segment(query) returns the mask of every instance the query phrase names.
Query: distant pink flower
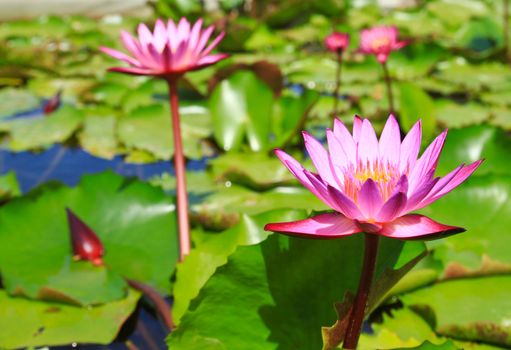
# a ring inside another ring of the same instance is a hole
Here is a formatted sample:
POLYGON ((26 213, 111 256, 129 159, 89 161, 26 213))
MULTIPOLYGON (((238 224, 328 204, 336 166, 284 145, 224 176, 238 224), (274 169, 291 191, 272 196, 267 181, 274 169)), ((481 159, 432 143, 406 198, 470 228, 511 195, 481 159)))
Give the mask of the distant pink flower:
POLYGON ((348 47, 349 43, 349 35, 345 33, 335 32, 333 32, 325 38, 325 45, 328 50, 335 53, 339 51, 345 50, 348 47))
POLYGON ((361 35, 361 42, 359 51, 366 54, 371 54, 375 55, 378 61, 382 64, 386 62, 391 51, 398 50, 407 45, 408 41, 398 41, 398 31, 396 27, 388 26, 377 26, 369 29, 362 30, 361 35))
POLYGON ((125 47, 130 52, 131 56, 113 49, 104 47, 100 48, 103 52, 130 65, 130 67, 116 67, 109 70, 138 75, 149 75, 167 78, 180 75, 186 72, 202 68, 213 64, 227 57, 227 54, 209 54, 225 35, 222 31, 207 47, 208 41, 213 33, 214 27, 210 26, 203 30, 202 26, 203 22, 201 18, 192 26, 185 18, 181 18, 177 27, 171 19, 165 24, 161 19, 157 20, 152 33, 145 24, 139 24, 138 29, 138 39, 133 37, 126 31, 121 31, 121 38, 125 47))
POLYGON ((440 134, 423 153, 421 157, 417 159, 421 143, 421 121, 417 122, 401 143, 400 130, 395 118, 391 115, 387 121, 379 141, 369 120, 355 117, 352 136, 341 121, 336 119, 333 130, 327 129, 327 140, 329 152, 315 139, 307 133, 303 133, 306 148, 318 173, 311 172, 303 168, 299 162, 281 150, 276 150, 276 154, 296 178, 316 196, 335 211, 334 213, 323 213, 304 220, 266 225, 265 230, 286 233, 313 238, 334 238, 364 232, 401 239, 434 238, 438 236, 463 232, 463 228, 441 224, 423 215, 409 213, 424 207, 445 195, 468 178, 480 164, 482 159, 467 166, 461 165, 442 178, 433 176, 447 134, 447 130, 440 134))

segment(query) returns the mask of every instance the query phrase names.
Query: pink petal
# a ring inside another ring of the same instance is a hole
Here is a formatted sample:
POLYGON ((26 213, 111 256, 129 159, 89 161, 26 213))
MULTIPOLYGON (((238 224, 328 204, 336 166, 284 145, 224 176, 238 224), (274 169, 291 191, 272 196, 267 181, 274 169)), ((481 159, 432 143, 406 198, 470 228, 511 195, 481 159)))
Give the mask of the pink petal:
POLYGON ((161 19, 158 19, 155 24, 154 31, 154 45, 158 52, 162 52, 167 43, 167 39, 168 37, 167 33, 167 29, 165 25, 161 19))
POLYGON ((147 45, 153 41, 152 33, 150 31, 145 24, 141 23, 138 27, 138 37, 142 48, 146 47, 147 45))
POLYGON ((161 74, 162 73, 151 69, 144 68, 130 67, 113 67, 108 69, 108 71, 125 73, 133 75, 156 76, 161 74))
POLYGON ((182 17, 179 22, 178 24, 177 31, 178 43, 180 43, 183 41, 188 41, 190 30, 190 24, 186 18, 182 17))
POLYGON ((209 45, 204 51, 202 51, 201 55, 204 56, 208 55, 218 44, 223 38, 225 35, 224 31, 223 33, 222 31, 209 45))
POLYGON ((402 175, 397 182, 395 186, 391 195, 391 196, 399 192, 402 192, 406 194, 408 193, 408 179, 406 175, 402 175))
POLYGON ((402 239, 434 239, 466 231, 462 227, 450 226, 439 223, 425 216, 414 214, 409 214, 396 219, 392 222, 384 224, 379 233, 380 234, 388 237, 402 239))
POLYGON ((336 188, 331 186, 327 186, 328 192, 329 190, 330 197, 337 205, 339 211, 347 217, 353 219, 362 219, 363 215, 353 201, 336 188))
POLYGON ((226 58, 230 56, 227 54, 212 54, 214 55, 210 55, 200 58, 197 62, 197 66, 202 67, 211 65, 216 63, 217 62, 226 58))
POLYGON ((400 152, 400 158, 399 169, 400 173, 408 173, 414 166, 418 156, 421 144, 422 138, 422 125, 421 120, 418 120, 405 137, 401 145, 400 152))
POLYGON ((398 192, 390 197, 387 201, 383 206, 377 215, 376 218, 378 222, 388 222, 394 220, 398 216, 399 216, 405 207, 407 202, 407 197, 405 192, 398 192))
POLYGON ((203 31, 195 48, 194 53, 194 54, 198 56, 202 51, 206 45, 210 37, 214 30, 214 26, 209 26, 203 31))
POLYGON ((136 58, 138 59, 139 55, 141 55, 141 49, 140 44, 137 39, 133 38, 129 33, 125 31, 121 31, 121 40, 126 49, 136 58))
POLYGON ((135 59, 129 56, 124 53, 110 48, 104 47, 100 47, 100 50, 108 55, 112 57, 123 61, 133 66, 135 66, 140 67, 140 63, 135 59))
POLYGON ((336 118, 334 121, 333 133, 337 139, 345 153, 348 159, 355 165, 356 151, 356 144, 352 136, 342 121, 336 118))
POLYGON ((434 187, 428 195, 416 208, 419 209, 425 206, 430 204, 445 195, 465 181, 479 166, 483 160, 479 160, 465 167, 461 166, 457 168, 440 180, 434 187))
POLYGON ((325 213, 306 219, 292 222, 274 223, 267 224, 264 229, 268 231, 278 232, 310 238, 322 238, 327 239, 340 237, 357 233, 360 231, 353 221, 337 213, 325 213))
POLYGON ((447 130, 443 131, 428 147, 416 163, 414 167, 411 171, 409 177, 409 183, 411 191, 414 192, 417 185, 421 181, 422 177, 426 175, 430 170, 435 170, 438 162, 439 156, 444 145, 447 133, 447 130))
POLYGON ((363 121, 362 118, 357 115, 355 115, 353 125, 353 139, 354 139, 356 143, 358 143, 360 139, 360 137, 362 126, 363 121))
POLYGON ((198 19, 191 29, 189 41, 190 50, 195 51, 196 48, 199 42, 201 32, 202 28, 203 20, 202 18, 198 19))
POLYGON ((167 23, 167 25, 168 41, 172 52, 174 52, 179 44, 178 39, 178 33, 177 28, 173 20, 169 19, 167 23))
POLYGON ((314 165, 322 179, 324 181, 331 185, 336 185, 337 183, 334 177, 330 163, 330 159, 329 155, 325 149, 320 142, 319 142, 313 137, 308 133, 304 131, 302 133, 304 140, 305 146, 310 157, 314 165))
POLYGON ((384 165, 388 164, 399 165, 401 142, 400 129, 396 119, 393 115, 390 115, 386 123, 381 135, 379 142, 379 151, 381 160, 384 165))
POLYGON ((378 186, 375 181, 371 179, 367 179, 361 188, 358 194, 358 204, 361 211, 365 216, 365 219, 374 219, 382 207, 383 203, 383 200, 380 192, 378 186))
POLYGON ((428 174, 423 177, 421 181, 413 191, 409 190, 408 197, 408 201, 406 211, 412 211, 417 209, 417 204, 424 200, 440 179, 439 177, 433 179, 434 170, 431 170, 428 174))
POLYGON ((341 208, 337 204, 337 203, 328 190, 328 184, 323 181, 318 175, 312 173, 305 169, 304 168, 303 172, 310 182, 314 189, 317 194, 318 198, 320 199, 327 205, 338 212, 342 212, 341 208))
POLYGON ((328 129, 327 128, 326 133, 329 152, 330 163, 333 170, 333 174, 335 179, 341 188, 344 184, 344 180, 343 173, 345 169, 351 162, 348 158, 341 144, 335 135, 334 135, 332 130, 328 129))
POLYGON ((389 54, 390 53, 384 52, 380 53, 378 53, 377 52, 376 57, 379 63, 383 64, 387 61, 389 54))
POLYGON ((277 156, 281 161, 296 178, 312 193, 326 204, 331 207, 333 202, 329 197, 329 195, 325 196, 327 192, 326 185, 321 186, 317 180, 314 185, 306 174, 306 171, 298 161, 280 149, 276 149, 275 152, 277 156), (315 185, 319 187, 319 191, 315 186, 315 185))
POLYGON ((375 131, 373 127, 368 119, 364 119, 362 125, 360 136, 360 141, 357 146, 357 157, 359 163, 366 164, 367 162, 375 164, 379 156, 379 150, 378 140, 375 131))

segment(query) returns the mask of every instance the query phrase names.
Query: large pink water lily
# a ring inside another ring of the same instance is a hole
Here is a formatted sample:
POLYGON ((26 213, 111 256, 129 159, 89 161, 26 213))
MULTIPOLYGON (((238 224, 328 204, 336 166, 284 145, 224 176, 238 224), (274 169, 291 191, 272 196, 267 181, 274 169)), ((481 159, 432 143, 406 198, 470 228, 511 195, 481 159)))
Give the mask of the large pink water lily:
POLYGON ((417 122, 401 142, 399 125, 392 114, 388 119, 379 140, 369 120, 355 117, 352 135, 342 122, 336 119, 333 130, 327 129, 328 153, 320 142, 307 133, 303 133, 306 148, 317 171, 313 173, 303 168, 299 162, 281 150, 276 150, 277 156, 298 180, 316 196, 336 212, 324 213, 301 221, 267 224, 265 230, 304 236, 312 238, 334 238, 364 232, 402 239, 430 239, 449 234, 463 232, 463 228, 441 224, 423 215, 409 213, 428 205, 445 195, 468 178, 480 164, 482 159, 467 166, 462 164, 442 178, 434 176, 439 157, 448 131, 441 133, 417 160, 421 143, 421 121, 417 122))
POLYGON ((192 26, 185 18, 181 18, 177 26, 171 19, 165 24, 160 18, 156 22, 152 33, 145 24, 139 24, 138 29, 138 39, 133 37, 126 31, 121 31, 121 38, 124 45, 131 55, 109 48, 101 47, 102 51, 115 58, 128 63, 131 67, 114 67, 109 70, 138 75, 147 75, 167 77, 202 68, 213 64, 227 57, 227 54, 210 54, 224 36, 223 31, 207 46, 214 29, 213 25, 202 29, 203 22, 201 18, 192 26))
POLYGON ((406 41, 398 41, 398 31, 396 27, 390 26, 377 26, 368 29, 362 30, 360 37, 360 47, 359 51, 366 54, 371 54, 375 55, 378 61, 382 64, 386 62, 390 53, 395 50, 398 50, 409 43, 406 41))

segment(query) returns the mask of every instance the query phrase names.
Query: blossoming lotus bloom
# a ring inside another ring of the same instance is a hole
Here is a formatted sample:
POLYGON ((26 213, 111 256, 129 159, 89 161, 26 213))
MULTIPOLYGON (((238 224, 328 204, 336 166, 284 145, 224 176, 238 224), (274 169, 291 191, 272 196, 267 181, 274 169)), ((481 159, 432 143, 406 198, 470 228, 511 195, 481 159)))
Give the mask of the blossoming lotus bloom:
POLYGON ((128 63, 130 67, 114 67, 109 70, 138 75, 149 75, 167 78, 178 76, 188 71, 196 70, 213 64, 227 57, 227 54, 210 54, 224 36, 223 31, 207 45, 214 29, 213 25, 202 29, 203 22, 201 18, 192 26, 185 18, 181 18, 177 26, 171 19, 165 24, 160 18, 156 22, 152 33, 145 24, 139 24, 138 29, 138 39, 133 37, 126 31, 121 31, 121 38, 125 48, 129 51, 130 55, 110 48, 102 47, 103 52, 115 58, 128 63))
POLYGON ((307 133, 303 133, 306 148, 318 173, 304 169, 299 162, 281 150, 276 150, 277 156, 298 180, 316 196, 336 212, 318 214, 308 219, 292 222, 266 224, 265 230, 286 233, 313 238, 334 238, 363 232, 401 239, 430 239, 449 234, 464 232, 462 228, 439 223, 425 216, 409 213, 426 206, 445 195, 469 177, 480 164, 482 159, 467 166, 462 164, 442 178, 434 176, 439 157, 446 137, 447 130, 440 134, 427 148, 417 160, 421 143, 421 121, 417 122, 401 143, 400 130, 395 118, 391 115, 388 119, 379 140, 369 120, 355 117, 352 135, 342 122, 336 119, 332 130, 326 130, 329 152, 315 139, 307 133))
POLYGON ((398 41, 398 31, 396 27, 388 26, 377 26, 369 29, 362 30, 360 38, 360 47, 359 51, 366 54, 371 54, 375 55, 378 61, 382 64, 386 62, 391 51, 398 50, 409 43, 406 41, 398 41))
POLYGON ((345 50, 348 47, 349 43, 349 35, 345 33, 335 32, 333 32, 325 38, 325 45, 328 50, 335 53, 341 51, 345 50))

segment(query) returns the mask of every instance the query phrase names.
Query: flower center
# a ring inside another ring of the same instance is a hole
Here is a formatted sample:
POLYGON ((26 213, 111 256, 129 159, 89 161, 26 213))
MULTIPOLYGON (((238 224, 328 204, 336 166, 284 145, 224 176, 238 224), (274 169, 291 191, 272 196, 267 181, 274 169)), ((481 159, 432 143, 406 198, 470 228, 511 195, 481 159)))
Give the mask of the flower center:
POLYGON ((344 187, 345 193, 349 196, 356 202, 358 201, 357 195, 361 187, 368 179, 372 179, 377 185, 381 195, 384 200, 387 200, 390 196, 400 176, 398 168, 391 164, 383 164, 379 161, 373 162, 362 163, 361 161, 355 168, 350 169, 345 173, 344 180, 344 187))
POLYGON ((379 37, 381 38, 376 38, 371 42, 371 46, 373 50, 378 51, 383 48, 388 47, 390 44, 390 39, 387 37, 379 37))

